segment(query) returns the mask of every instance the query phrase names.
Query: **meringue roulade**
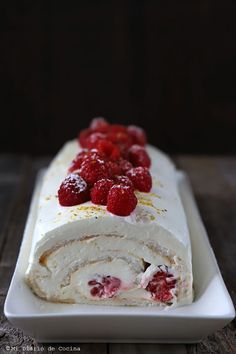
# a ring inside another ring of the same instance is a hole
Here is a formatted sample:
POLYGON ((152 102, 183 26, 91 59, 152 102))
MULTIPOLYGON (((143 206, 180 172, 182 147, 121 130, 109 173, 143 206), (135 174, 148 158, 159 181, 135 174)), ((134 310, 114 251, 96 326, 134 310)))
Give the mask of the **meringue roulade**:
POLYGON ((102 205, 96 205, 89 201, 79 205, 68 207, 59 206, 57 194, 58 186, 66 174, 68 165, 78 149, 76 141, 72 141, 66 144, 53 161, 45 175, 39 199, 38 212, 28 270, 26 276, 27 281, 34 293, 46 300, 56 302, 126 305, 159 305, 166 306, 172 304, 178 305, 192 303, 192 281, 191 248, 186 218, 177 189, 175 178, 175 168, 168 158, 159 151, 152 147, 147 148, 152 160, 151 172, 153 180, 153 186, 150 193, 135 192, 138 202, 136 208, 130 215, 125 217, 113 215, 102 205))
POLYGON ((68 166, 80 149, 75 140, 67 143, 53 160, 45 175, 39 198, 39 202, 28 269, 26 273, 26 281, 34 293, 41 298, 51 302, 66 303, 145 306, 150 305, 163 307, 184 305, 191 303, 193 298, 192 279, 191 247, 187 221, 177 188, 175 177, 175 167, 166 155, 153 147, 148 146, 147 150, 152 162, 150 173, 152 177, 152 187, 150 192, 142 192, 135 189, 134 193, 137 199, 136 208, 127 216, 120 216, 110 212, 105 205, 95 204, 89 200, 73 206, 61 206, 58 200, 58 188, 68 172, 68 166))

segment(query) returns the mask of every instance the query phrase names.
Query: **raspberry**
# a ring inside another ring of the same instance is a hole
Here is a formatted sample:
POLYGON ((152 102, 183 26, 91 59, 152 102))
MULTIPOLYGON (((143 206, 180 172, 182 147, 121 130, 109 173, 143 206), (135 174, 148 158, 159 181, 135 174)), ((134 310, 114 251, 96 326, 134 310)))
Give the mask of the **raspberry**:
POLYGON ((79 172, 82 178, 88 183, 92 185, 97 181, 104 178, 108 178, 109 177, 107 169, 104 161, 100 159, 90 158, 89 159, 85 159, 82 164, 79 172))
POLYGON ((83 150, 77 154, 76 158, 73 160, 69 168, 68 172, 72 172, 76 170, 79 170, 84 160, 91 160, 102 159, 101 155, 100 155, 96 149, 91 149, 93 150, 83 150))
POLYGON ((110 178, 114 178, 116 175, 120 175, 122 172, 121 168, 120 168, 119 164, 113 161, 107 161, 106 164, 107 170, 109 174, 110 178))
POLYGON ((79 169, 80 168, 82 163, 84 160, 88 155, 88 151, 84 150, 82 150, 82 151, 78 153, 74 160, 72 161, 68 171, 71 172, 72 172, 79 169))
POLYGON ((97 144, 97 149, 99 153, 103 156, 112 160, 116 160, 120 158, 120 151, 118 147, 111 142, 107 140, 99 140, 97 144))
POLYGON ((110 189, 114 184, 114 181, 113 181, 109 179, 102 179, 96 182, 91 190, 91 201, 95 204, 107 205, 107 199, 108 193, 110 189))
POLYGON ((86 148, 87 146, 87 138, 92 134, 92 130, 90 129, 85 129, 81 131, 78 137, 79 142, 82 148, 86 148))
POLYGON ((133 168, 133 166, 130 161, 123 159, 121 159, 119 163, 121 169, 123 173, 125 173, 132 168, 133 168))
POLYGON ((129 134, 132 138, 133 142, 133 144, 137 144, 143 146, 145 145, 147 141, 145 132, 144 131, 142 128, 134 125, 129 125, 131 126, 128 126, 127 130, 129 134))
POLYGON ((91 129, 94 131, 102 133, 106 133, 108 130, 110 126, 108 122, 102 117, 99 117, 95 118, 91 121, 90 128, 91 129))
POLYGON ((123 185, 131 187, 133 190, 134 188, 132 181, 128 178, 129 177, 122 175, 118 175, 120 176, 116 176, 114 180, 116 184, 121 185, 123 185))
POLYGON ((148 286, 147 284, 146 290, 151 292, 153 298, 158 301, 162 302, 166 302, 170 301, 173 297, 173 296, 170 291, 171 289, 175 288, 176 282, 172 274, 169 273, 162 270, 161 270, 154 274, 154 275, 151 281, 149 281, 148 286))
POLYGON ((128 156, 131 163, 135 166, 140 166, 149 168, 151 164, 151 162, 150 158, 148 154, 144 148, 138 145, 132 145, 128 151, 128 156))
POLYGON ((119 278, 110 276, 106 276, 100 277, 102 276, 97 276, 97 278, 95 279, 90 280, 88 283, 89 286, 93 286, 93 287, 90 291, 91 295, 93 296, 97 296, 100 298, 111 298, 115 296, 121 285, 121 281, 119 278))
POLYGON ((108 194, 107 203, 107 210, 112 213, 116 215, 123 216, 128 216, 135 208, 137 204, 137 199, 134 193, 133 188, 128 186, 123 185, 119 184, 121 185, 114 185, 110 190, 108 194))
POLYGON ((58 193, 59 201, 62 206, 71 206, 83 203, 89 200, 89 189, 86 182, 77 174, 70 173, 61 184, 60 189, 59 187, 58 193))
POLYGON ((109 129, 109 133, 127 133, 127 128, 123 125, 117 124, 114 124, 110 125, 109 129))
POLYGON ((90 149, 92 150, 87 150, 86 156, 85 154, 84 156, 84 160, 94 160, 98 159, 103 160, 101 156, 98 152, 97 149, 90 149))
POLYGON ((96 148, 97 145, 99 141, 105 138, 105 135, 103 133, 97 132, 95 132, 91 134, 87 137, 85 144, 86 144, 86 148, 91 149, 96 148))
POLYGON ((152 179, 150 173, 148 169, 144 167, 135 167, 128 171, 127 172, 126 174, 133 183, 135 189, 137 189, 140 191, 144 192, 148 192, 151 190, 152 184, 152 179))
POLYGON ((125 153, 126 149, 128 149, 132 144, 132 140, 130 136, 125 132, 108 132, 107 137, 107 139, 111 141, 113 143, 117 145, 122 153, 125 153))

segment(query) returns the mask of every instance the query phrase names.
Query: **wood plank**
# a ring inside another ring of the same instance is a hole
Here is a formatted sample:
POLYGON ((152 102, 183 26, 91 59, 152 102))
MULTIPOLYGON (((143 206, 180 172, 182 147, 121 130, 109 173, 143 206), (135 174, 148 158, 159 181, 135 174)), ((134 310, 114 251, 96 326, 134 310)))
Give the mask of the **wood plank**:
POLYGON ((19 182, 16 190, 14 194, 14 203, 11 212, 11 216, 8 221, 8 227, 6 235, 6 241, 2 252, 1 259, 1 264, 14 266, 19 249, 22 237, 28 210, 29 206, 30 198, 32 187, 32 178, 33 180, 32 172, 32 168, 28 159, 24 159, 22 163, 22 168, 19 174, 19 182))
POLYGON ((53 354, 70 353, 92 354, 107 354, 107 345, 102 343, 81 343, 83 344, 77 343, 55 343, 49 344, 41 343, 37 343, 38 348, 43 348, 45 353, 52 352, 53 354))
MULTIPOLYGON (((3 253, 0 259, 1 263, 5 265, 14 265, 17 257, 24 229, 29 207, 34 186, 36 176, 38 169, 44 167, 48 162, 48 158, 44 158, 33 161, 26 157, 22 159, 21 169, 17 172, 18 179, 16 189, 12 195, 10 196, 12 200, 11 214, 7 221, 6 228, 7 228, 5 236, 7 240, 2 251, 3 253)), ((4 204, 2 204, 2 208, 4 208, 4 204)))
POLYGON ((16 190, 19 182, 19 175, 22 168, 23 157, 17 157, 10 155, 1 155, 0 158, 0 211, 1 209, 0 218, 0 258, 2 252, 3 246, 6 239, 7 229, 9 224, 9 220, 16 190))
POLYGON ((184 344, 177 345, 175 344, 110 344, 109 347, 109 354, 124 354, 122 353, 129 354, 172 354, 170 353, 179 354, 187 354, 187 350, 184 344))
MULTIPOLYGON (((1 176, 11 175, 12 177, 9 181, 16 181, 15 187, 12 193, 8 194, 9 202, 11 206, 9 214, 5 221, 4 234, 2 238, 2 250, 0 256, 0 287, 1 313, 3 313, 3 308, 4 304, 2 300, 6 295, 14 269, 16 260, 22 237, 30 200, 35 175, 35 171, 31 161, 29 158, 25 157, 17 159, 13 156, 7 160, 5 159, 0 159, 1 172, 1 176), (17 168, 13 168, 14 164, 17 168)), ((36 345, 36 341, 23 333, 22 331, 12 326, 7 320, 4 315, 2 315, 0 325, 0 336, 1 340, 0 345, 0 352, 9 352, 6 348, 6 344, 19 349, 26 345, 36 345)), ((1 200, 3 204, 0 205, 1 209, 5 207, 5 200, 1 200)), ((4 181, 5 186, 7 181, 4 181)), ((15 351, 13 348, 11 352, 15 351)))
POLYGON ((189 175, 191 182, 195 195, 202 195, 206 197, 210 195, 218 195, 223 198, 227 198, 231 197, 231 194, 236 195, 236 157, 220 157, 198 156, 189 155, 185 156, 175 156, 174 159, 178 167, 183 170, 189 175))
MULTIPOLYGON (((179 167, 188 173, 197 203, 212 246, 224 280, 235 306, 236 306, 236 276, 235 272, 236 266, 236 225, 235 221, 236 199, 236 157, 211 157, 203 156, 199 157, 187 156, 179 156, 174 159, 179 167)), ((196 350, 197 353, 236 353, 236 333, 235 320, 228 325, 228 326, 205 339, 195 346, 187 346, 188 351, 196 350)))
POLYGON ((207 338, 202 340, 196 347, 197 349, 197 353, 205 354, 206 353, 236 353, 236 337, 235 320, 232 322, 223 329, 218 331, 212 335, 207 337, 207 338))
POLYGON ((180 157, 176 159, 178 166, 188 173, 194 192, 195 196, 202 218, 207 230, 210 241, 214 251, 225 282, 229 290, 235 305, 236 305, 236 281, 235 270, 236 266, 235 262, 236 258, 236 225, 235 221, 236 199, 236 158, 230 157, 225 158, 217 157, 180 157))
POLYGON ((6 320, 4 316, 0 316, 0 353, 12 353, 16 352, 31 353, 35 351, 33 350, 24 350, 23 347, 27 348, 27 346, 31 347, 32 348, 36 348, 37 344, 35 340, 32 338, 24 334, 20 329, 16 328, 15 328, 7 321, 6 320))

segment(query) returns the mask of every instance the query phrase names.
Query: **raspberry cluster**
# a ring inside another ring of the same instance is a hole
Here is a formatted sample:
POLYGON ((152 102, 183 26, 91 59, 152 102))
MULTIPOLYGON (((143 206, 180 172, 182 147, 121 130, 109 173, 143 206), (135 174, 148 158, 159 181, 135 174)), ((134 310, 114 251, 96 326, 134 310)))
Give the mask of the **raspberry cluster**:
POLYGON ((102 277, 98 277, 98 279, 93 279, 88 282, 88 285, 92 287, 90 291, 90 294, 97 297, 102 298, 111 298, 115 296, 121 285, 121 280, 118 278, 110 276, 104 276, 102 277))
POLYGON ((173 296, 171 292, 171 290, 175 288, 176 284, 176 280, 173 275, 167 271, 164 271, 160 269, 160 271, 156 272, 151 280, 148 284, 146 288, 146 290, 151 292, 153 298, 158 301, 163 302, 167 302, 172 300, 173 296))
POLYGON ((126 127, 122 125, 114 124, 109 124, 105 119, 100 117, 92 120, 90 127, 82 131, 78 137, 78 141, 83 150, 79 152, 75 158, 71 163, 68 170, 68 175, 62 183, 58 191, 58 195, 59 201, 62 206, 71 206, 83 203, 90 200, 95 204, 106 205, 108 211, 116 215, 123 216, 128 216, 135 208, 137 204, 137 199, 134 192, 136 190, 144 192, 149 192, 152 186, 152 179, 149 170, 151 163, 150 157, 145 149, 145 145, 147 140, 143 129, 133 125, 126 127))

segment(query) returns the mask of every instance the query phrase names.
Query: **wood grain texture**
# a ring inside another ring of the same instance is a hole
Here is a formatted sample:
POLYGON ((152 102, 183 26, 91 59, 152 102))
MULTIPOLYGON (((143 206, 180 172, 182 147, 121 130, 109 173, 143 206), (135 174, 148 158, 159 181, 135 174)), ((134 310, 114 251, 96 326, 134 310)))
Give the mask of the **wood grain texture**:
POLYGON ((133 354, 167 354, 171 353, 180 354, 187 354, 187 350, 185 345, 165 344, 111 344, 110 347, 109 354, 120 354, 124 353, 133 354))
MULTIPOLYGON (((3 306, 17 257, 37 171, 49 163, 49 157, 33 159, 28 156, 0 155, 0 208, 1 212, 0 225, 0 305, 1 312, 0 323, 0 353, 14 353, 14 349, 10 351, 6 349, 7 345, 18 347, 18 353, 24 347, 30 349, 23 352, 32 354, 32 350, 43 348, 44 353, 50 352, 50 344, 36 343, 36 341, 25 334, 19 329, 12 327, 3 314, 3 306)), ((236 157, 210 157, 177 156, 173 157, 179 168, 186 171, 189 175, 196 199, 221 271, 227 287, 235 304, 236 304, 236 237, 236 157)), ((228 326, 196 344, 191 345, 137 344, 78 344, 79 350, 73 352, 100 354, 142 354, 177 353, 181 354, 226 353, 236 353, 236 326, 234 320, 228 326)), ((65 353, 69 351, 60 349, 70 344, 56 344, 51 344, 54 349, 53 353, 65 353)))

